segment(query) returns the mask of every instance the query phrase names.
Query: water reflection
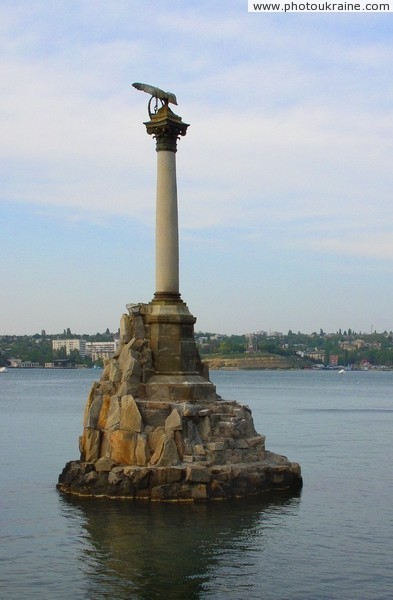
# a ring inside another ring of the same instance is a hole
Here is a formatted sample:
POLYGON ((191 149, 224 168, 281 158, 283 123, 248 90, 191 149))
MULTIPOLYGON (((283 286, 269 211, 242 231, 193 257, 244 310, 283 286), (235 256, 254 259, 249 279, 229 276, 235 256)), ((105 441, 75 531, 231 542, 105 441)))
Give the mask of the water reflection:
POLYGON ((260 576, 260 560, 272 530, 283 527, 289 515, 297 513, 300 495, 282 493, 261 498, 205 504, 171 504, 112 502, 108 500, 85 500, 61 496, 62 513, 76 525, 76 519, 81 530, 80 568, 83 575, 86 598, 96 597, 135 600, 149 600, 163 598, 196 600, 207 596, 206 591, 216 589, 220 579, 230 572, 232 576, 240 575, 245 594, 248 586, 260 576))

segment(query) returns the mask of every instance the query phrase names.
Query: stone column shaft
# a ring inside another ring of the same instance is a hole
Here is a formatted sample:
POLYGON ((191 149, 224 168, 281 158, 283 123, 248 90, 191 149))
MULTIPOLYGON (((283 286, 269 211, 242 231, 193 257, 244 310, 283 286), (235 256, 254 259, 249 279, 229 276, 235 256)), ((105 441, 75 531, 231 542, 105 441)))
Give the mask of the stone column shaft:
POLYGON ((176 153, 168 150, 159 150, 157 156, 156 236, 156 296, 179 296, 179 249, 178 226, 177 191, 176 174, 176 153))
POLYGON ((145 123, 148 135, 153 135, 156 140, 157 160, 157 185, 156 208, 156 285, 155 300, 180 301, 179 284, 179 246, 177 196, 176 163, 177 139, 186 134, 188 124, 184 123, 181 118, 173 113, 166 103, 151 117, 151 121, 145 123))

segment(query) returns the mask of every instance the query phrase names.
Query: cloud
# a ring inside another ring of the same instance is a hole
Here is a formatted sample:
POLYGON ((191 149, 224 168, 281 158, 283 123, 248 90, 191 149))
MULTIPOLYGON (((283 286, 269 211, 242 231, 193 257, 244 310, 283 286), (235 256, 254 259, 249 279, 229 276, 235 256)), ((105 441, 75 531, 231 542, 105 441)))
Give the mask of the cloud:
MULTIPOLYGON (((6 92, 0 98, 4 127, 0 148, 3 165, 3 200, 64 208, 71 213, 121 215, 151 223, 154 217, 155 173, 154 143, 144 132, 146 97, 132 90, 131 81, 141 79, 175 90, 180 100, 179 112, 191 125, 187 137, 179 142, 178 167, 181 226, 196 231, 220 226, 249 228, 250 235, 262 227, 282 228, 284 223, 321 222, 333 224, 337 215, 362 227, 393 222, 390 208, 392 133, 391 41, 384 38, 377 40, 345 36, 345 30, 325 26, 325 21, 316 17, 313 29, 303 20, 287 19, 285 26, 272 19, 263 20, 239 12, 236 3, 228 3, 228 11, 208 6, 167 9, 169 5, 142 8, 125 2, 93 3, 69 3, 44 13, 44 2, 24 11, 11 8, 2 11, 5 18, 3 45, 5 57, 0 69, 6 92), (27 30, 21 28, 30 17, 33 25, 27 30), (56 20, 59 10, 64 18, 56 20)), ((333 252, 333 245, 327 241, 319 247, 333 252)))

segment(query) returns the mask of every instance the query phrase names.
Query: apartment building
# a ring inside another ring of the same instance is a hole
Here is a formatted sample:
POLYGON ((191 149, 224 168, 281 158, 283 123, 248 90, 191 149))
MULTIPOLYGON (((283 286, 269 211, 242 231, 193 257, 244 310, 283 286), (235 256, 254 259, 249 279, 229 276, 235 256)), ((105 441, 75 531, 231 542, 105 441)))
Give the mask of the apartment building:
POLYGON ((86 342, 86 352, 87 356, 90 356, 93 361, 100 359, 109 358, 113 357, 116 350, 117 345, 115 341, 104 341, 100 342, 86 342))
POLYGON ((83 359, 86 355, 86 341, 81 339, 59 339, 57 340, 52 340, 52 351, 61 350, 59 349, 65 348, 66 354, 67 356, 71 354, 72 351, 77 350, 83 359))

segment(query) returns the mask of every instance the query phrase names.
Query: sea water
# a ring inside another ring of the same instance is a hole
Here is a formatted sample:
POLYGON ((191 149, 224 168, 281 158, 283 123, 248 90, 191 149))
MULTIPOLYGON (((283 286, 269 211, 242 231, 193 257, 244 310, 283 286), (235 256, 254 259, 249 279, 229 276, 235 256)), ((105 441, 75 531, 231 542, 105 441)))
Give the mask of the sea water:
POLYGON ((335 600, 388 600, 393 597, 393 523, 392 494, 393 372, 281 371, 217 371, 210 374, 220 396, 251 406, 257 431, 266 435, 266 448, 301 463, 305 486, 299 494, 284 493, 234 501, 205 504, 161 504, 68 498, 55 491, 56 480, 66 461, 78 458, 78 438, 82 430, 82 414, 91 384, 100 374, 92 370, 12 370, 0 375, 1 456, 0 499, 0 596, 7 599, 122 599, 335 600))

